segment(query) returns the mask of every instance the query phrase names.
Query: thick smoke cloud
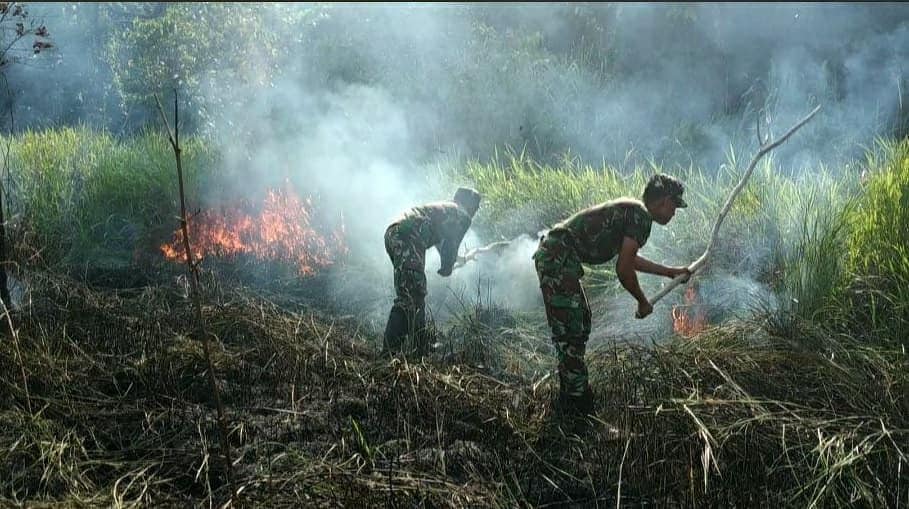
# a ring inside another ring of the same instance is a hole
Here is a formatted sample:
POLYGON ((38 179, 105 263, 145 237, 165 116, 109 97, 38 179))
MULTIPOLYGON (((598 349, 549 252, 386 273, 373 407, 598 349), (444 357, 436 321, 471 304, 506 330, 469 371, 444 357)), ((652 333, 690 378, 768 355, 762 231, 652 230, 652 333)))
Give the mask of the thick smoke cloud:
MULTIPOLYGON (((211 137, 225 156, 226 171, 238 175, 236 193, 289 181, 315 196, 329 217, 344 217, 354 265, 363 272, 357 283, 345 276, 335 283, 341 299, 357 303, 379 328, 391 301, 391 270, 381 238, 390 219, 411 205, 450 197, 458 183, 443 179, 440 169, 473 157, 483 161, 508 146, 547 161, 569 151, 584 162, 612 164, 623 170, 651 160, 671 167, 692 164, 712 173, 724 162, 729 151, 748 155, 755 147, 754 125, 758 111, 763 109, 777 135, 819 103, 823 112, 792 141, 773 154, 781 170, 794 174, 823 166, 837 167, 859 154, 877 137, 906 132, 906 62, 909 55, 909 8, 896 4, 695 4, 565 4, 371 5, 298 6, 318 11, 275 58, 278 76, 267 85, 235 90, 229 99, 223 89, 208 89, 208 101, 219 106, 217 122, 200 133, 211 137)), ((427 260, 431 307, 439 317, 456 310, 454 294, 474 299, 480 294, 512 308, 541 310, 531 259, 536 239, 517 241, 503 256, 466 266, 449 279, 436 277, 437 255, 431 250, 427 260)), ((23 125, 73 120, 40 107, 55 92, 38 87, 20 95, 23 125)), ((679 265, 691 246, 675 246, 670 234, 658 232, 644 251, 679 265)), ((79 71, 60 90, 77 90, 88 96, 109 88, 104 73, 79 71)), ((92 35, 58 29, 57 43, 72 58, 92 35)), ((641 330, 641 322, 616 319, 607 326, 606 336, 619 336, 641 330)), ((631 316, 634 303, 624 297, 598 311, 613 316, 631 316)), ((34 81, 34 71, 25 67, 13 79, 34 81)), ((478 239, 471 233, 464 242, 472 247, 498 239, 478 239)), ((660 281, 645 276, 644 287, 651 291, 660 281)))

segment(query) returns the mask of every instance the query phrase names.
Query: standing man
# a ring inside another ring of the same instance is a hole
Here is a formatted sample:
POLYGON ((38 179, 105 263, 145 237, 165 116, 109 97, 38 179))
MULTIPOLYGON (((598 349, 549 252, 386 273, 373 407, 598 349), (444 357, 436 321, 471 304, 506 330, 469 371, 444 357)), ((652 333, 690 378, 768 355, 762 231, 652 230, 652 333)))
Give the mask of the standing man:
POLYGON ((437 273, 445 278, 452 273, 460 244, 480 204, 481 195, 473 189, 462 187, 457 190, 452 201, 435 202, 415 207, 405 212, 388 227, 385 234, 385 246, 394 268, 394 283, 396 295, 385 330, 384 339, 384 350, 389 353, 396 353, 402 349, 405 337, 409 336, 418 354, 424 354, 428 351, 427 339, 424 334, 425 322, 425 298, 427 291, 425 268, 425 251, 435 245, 441 258, 441 266, 437 273))
POLYGON ((684 185, 674 177, 658 174, 651 178, 644 189, 643 201, 630 198, 622 198, 587 208, 556 225, 543 237, 533 257, 541 288, 548 322, 557 354, 560 385, 560 403, 570 411, 586 414, 593 409, 593 395, 588 382, 588 373, 584 358, 591 327, 591 311, 580 279, 584 272, 581 264, 604 264, 617 255, 616 271, 621 284, 638 301, 637 318, 643 318, 652 312, 652 307, 639 286, 636 271, 673 278, 690 272, 685 267, 666 267, 639 256, 638 252, 647 242, 653 221, 665 226, 672 219, 677 209, 688 206, 683 199, 684 185))

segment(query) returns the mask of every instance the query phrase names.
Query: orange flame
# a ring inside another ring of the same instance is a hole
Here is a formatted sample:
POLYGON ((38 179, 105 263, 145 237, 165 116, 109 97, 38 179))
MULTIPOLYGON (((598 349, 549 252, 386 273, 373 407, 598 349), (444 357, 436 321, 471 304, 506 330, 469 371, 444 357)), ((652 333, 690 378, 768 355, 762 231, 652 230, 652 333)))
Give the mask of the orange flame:
MULTIPOLYGON (((188 227, 194 259, 198 261, 209 255, 223 257, 250 255, 260 260, 280 261, 295 264, 301 275, 313 275, 316 270, 333 264, 335 260, 347 254, 343 224, 329 235, 320 234, 311 226, 311 214, 312 204, 310 198, 302 199, 293 191, 285 190, 279 191, 269 190, 261 206, 254 212, 248 204, 226 208, 219 211, 209 210, 203 211, 188 219, 188 227)), ((167 261, 185 262, 182 229, 174 231, 173 240, 159 247, 167 261)))
POLYGON ((696 287, 690 284, 686 289, 685 294, 685 304, 674 306, 672 310, 673 323, 673 327, 676 333, 686 337, 692 337, 705 330, 708 324, 704 307, 700 300, 696 287))

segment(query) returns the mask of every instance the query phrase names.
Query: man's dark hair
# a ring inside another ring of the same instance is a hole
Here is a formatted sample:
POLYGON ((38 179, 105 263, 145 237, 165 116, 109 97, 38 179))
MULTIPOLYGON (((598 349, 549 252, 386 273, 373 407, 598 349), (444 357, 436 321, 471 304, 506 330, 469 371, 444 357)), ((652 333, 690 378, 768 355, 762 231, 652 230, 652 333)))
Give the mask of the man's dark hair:
POLYGON ((682 196, 684 193, 684 184, 679 180, 666 174, 656 174, 651 177, 644 189, 643 198, 644 203, 649 203, 667 196, 672 197, 675 202, 677 207, 687 207, 687 203, 683 200, 682 196))

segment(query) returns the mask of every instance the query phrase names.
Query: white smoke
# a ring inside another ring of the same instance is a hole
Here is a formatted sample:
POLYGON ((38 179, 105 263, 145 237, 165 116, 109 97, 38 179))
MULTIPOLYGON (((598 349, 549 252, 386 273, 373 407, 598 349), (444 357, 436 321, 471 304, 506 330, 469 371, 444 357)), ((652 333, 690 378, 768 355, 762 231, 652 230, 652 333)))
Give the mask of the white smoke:
MULTIPOLYGON (((391 265, 384 250, 383 233, 391 219, 414 204, 450 198, 457 185, 433 169, 441 162, 456 164, 467 158, 484 160, 505 147, 524 149, 542 160, 570 151, 584 162, 613 164, 621 170, 642 161, 691 164, 713 173, 732 146, 740 154, 751 154, 756 143, 752 127, 757 111, 764 108, 778 134, 819 103, 823 112, 773 155, 781 170, 792 174, 847 160, 906 118, 906 62, 909 55, 909 8, 898 5, 822 4, 746 5, 580 4, 300 5, 293 8, 319 10, 310 23, 287 28, 287 50, 272 56, 250 47, 250 53, 280 71, 272 82, 235 89, 235 97, 216 87, 208 90, 208 103, 220 105, 215 122, 205 131, 223 156, 225 173, 236 177, 233 192, 244 194, 289 180, 304 194, 314 195, 326 217, 345 221, 353 271, 362 277, 336 281, 337 299, 357 302, 361 313, 381 326, 392 298, 391 265)), ((457 311, 458 298, 482 299, 516 309, 540 309, 539 290, 531 259, 536 239, 518 239, 504 253, 481 258, 446 278, 437 277, 438 259, 433 249, 426 255, 431 307, 438 316, 457 311)), ((75 72, 54 74, 51 81, 29 66, 10 70, 10 82, 21 86, 22 127, 72 121, 74 94, 108 93, 89 102, 110 108, 110 76, 99 62, 89 71, 74 56, 99 52, 90 32, 53 27, 55 16, 47 24, 75 72)), ((595 311, 595 323, 605 324, 605 335, 616 337, 665 328, 665 310, 650 321, 633 321, 634 303, 625 293, 595 311)), ((679 246, 670 233, 685 222, 682 216, 665 228, 657 227, 643 254, 665 264, 687 264, 684 256, 702 246, 679 246)), ((461 251, 501 239, 477 238, 472 230, 461 251)), ((647 293, 658 287, 661 279, 640 276, 647 293)), ((46 7, 48 13, 64 12, 58 4, 46 7)), ((739 288, 731 278, 724 278, 726 288, 739 288)))

